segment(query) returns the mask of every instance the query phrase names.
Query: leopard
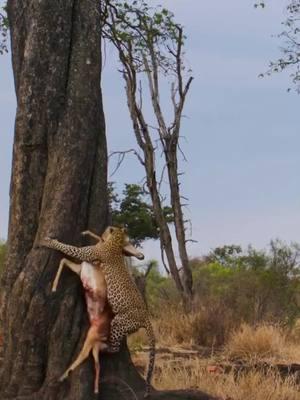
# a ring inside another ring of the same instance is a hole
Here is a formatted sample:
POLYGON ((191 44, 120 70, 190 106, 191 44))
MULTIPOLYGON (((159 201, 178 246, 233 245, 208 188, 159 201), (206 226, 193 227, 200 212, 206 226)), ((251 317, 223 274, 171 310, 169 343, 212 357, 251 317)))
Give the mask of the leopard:
MULTIPOLYGON (((69 374, 73 371, 87 359, 91 352, 94 359, 95 372, 94 379, 94 394, 99 393, 100 379, 100 370, 99 353, 104 351, 107 346, 107 342, 109 334, 111 322, 113 315, 107 300, 107 287, 103 271, 98 266, 90 263, 84 262, 80 264, 71 261, 66 258, 62 258, 59 265, 52 287, 52 292, 56 292, 59 281, 65 267, 69 268, 73 272, 79 276, 83 287, 86 301, 87 311, 90 323, 82 349, 75 360, 58 380, 61 382, 68 378, 69 374)), ((123 250, 123 254, 128 257, 136 257, 141 258, 142 254, 133 245, 127 245, 123 250)), ((108 227, 100 237, 91 231, 85 231, 80 234, 91 237, 99 242, 104 242, 109 235, 109 229, 108 227)))
MULTIPOLYGON (((146 378, 146 387, 144 397, 148 397, 151 389, 151 381, 154 369, 155 359, 155 346, 156 342, 153 328, 150 319, 150 315, 144 300, 126 266, 123 254, 123 250, 131 244, 125 228, 115 227, 110 227, 106 230, 107 236, 104 242, 100 242, 93 246, 77 247, 63 243, 55 239, 47 238, 44 241, 44 246, 57 250, 68 256, 74 257, 78 260, 100 265, 105 277, 107 288, 107 299, 114 315, 111 322, 108 347, 105 351, 113 353, 119 352, 121 344, 124 338, 144 327, 149 343, 149 360, 146 378)), ((142 253, 139 259, 143 259, 142 253)))

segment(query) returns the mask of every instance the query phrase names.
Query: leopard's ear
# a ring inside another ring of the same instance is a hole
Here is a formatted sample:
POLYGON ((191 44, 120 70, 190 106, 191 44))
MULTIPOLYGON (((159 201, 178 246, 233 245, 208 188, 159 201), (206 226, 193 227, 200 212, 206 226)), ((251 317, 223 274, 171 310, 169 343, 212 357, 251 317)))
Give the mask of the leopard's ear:
POLYGON ((126 228, 124 227, 122 227, 121 230, 122 233, 126 233, 126 228))
POLYGON ((109 228, 109 233, 113 234, 112 233, 114 232, 114 228, 112 227, 109 228))

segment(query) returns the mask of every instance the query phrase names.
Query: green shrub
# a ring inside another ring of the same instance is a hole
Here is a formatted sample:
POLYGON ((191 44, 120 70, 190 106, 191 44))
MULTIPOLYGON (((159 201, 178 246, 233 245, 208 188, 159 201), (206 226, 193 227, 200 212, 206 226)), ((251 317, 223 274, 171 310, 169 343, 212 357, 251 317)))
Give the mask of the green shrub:
POLYGON ((236 319, 254 324, 264 321, 287 323, 293 323, 300 315, 300 309, 297 303, 297 295, 300 289, 299 246, 294 244, 288 246, 279 241, 272 241, 269 251, 257 251, 251 247, 244 253, 234 251, 229 255, 227 249, 239 249, 239 246, 225 246, 223 253, 218 247, 217 256, 213 252, 207 257, 205 262, 193 260, 193 266, 194 288, 197 299, 203 304, 209 304, 213 301, 219 302, 234 311, 236 319))
POLYGON ((193 343, 207 345, 214 343, 218 345, 223 344, 232 330, 244 323, 254 326, 265 322, 291 326, 300 316, 300 303, 299 299, 300 287, 299 246, 294 244, 289 246, 279 241, 272 241, 268 251, 257 251, 250 246, 246 251, 242 251, 239 246, 225 246, 225 248, 219 248, 203 258, 191 260, 195 294, 193 310, 190 319, 179 319, 180 314, 185 314, 180 303, 180 297, 173 281, 170 277, 162 277, 157 269, 154 269, 148 277, 146 293, 149 308, 155 319, 162 319, 159 323, 160 329, 167 325, 168 330, 176 318, 167 318, 167 315, 173 313, 177 318, 177 327, 176 340, 181 341, 186 331, 190 331, 190 336, 193 343))

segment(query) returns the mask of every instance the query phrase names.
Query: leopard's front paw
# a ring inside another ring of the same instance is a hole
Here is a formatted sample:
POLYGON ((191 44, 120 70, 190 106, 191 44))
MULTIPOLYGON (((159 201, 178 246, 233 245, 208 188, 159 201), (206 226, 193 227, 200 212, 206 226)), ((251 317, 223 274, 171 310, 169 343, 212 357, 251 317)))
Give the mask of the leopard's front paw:
POLYGON ((47 247, 49 247, 49 245, 54 243, 58 243, 57 239, 48 237, 46 237, 40 242, 40 246, 47 247))
POLYGON ((58 240, 56 238, 46 237, 45 236, 44 241, 47 243, 54 242, 58 242, 58 240))

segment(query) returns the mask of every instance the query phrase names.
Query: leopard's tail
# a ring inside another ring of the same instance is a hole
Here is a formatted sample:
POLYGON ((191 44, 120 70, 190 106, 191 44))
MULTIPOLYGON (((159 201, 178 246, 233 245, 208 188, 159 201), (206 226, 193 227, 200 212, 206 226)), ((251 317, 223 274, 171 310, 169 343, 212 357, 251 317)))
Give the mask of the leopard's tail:
POLYGON ((146 333, 149 341, 149 348, 150 346, 149 353, 149 361, 147 374, 146 379, 146 389, 144 397, 148 397, 151 387, 151 379, 153 374, 155 358, 155 337, 152 325, 151 324, 150 320, 147 320, 145 326, 146 333))

